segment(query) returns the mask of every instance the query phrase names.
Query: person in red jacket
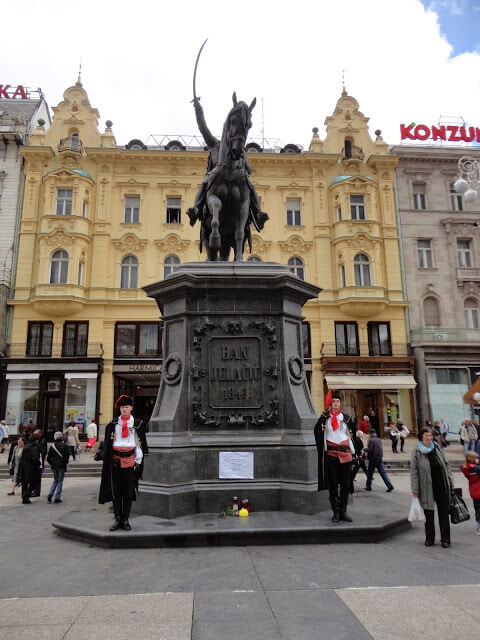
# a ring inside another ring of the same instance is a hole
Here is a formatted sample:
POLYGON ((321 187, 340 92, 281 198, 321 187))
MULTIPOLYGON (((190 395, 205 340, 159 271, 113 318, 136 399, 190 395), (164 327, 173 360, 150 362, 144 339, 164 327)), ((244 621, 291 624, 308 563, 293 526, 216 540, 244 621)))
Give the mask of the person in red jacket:
POLYGON ((477 535, 480 535, 480 468, 478 455, 472 451, 467 451, 465 459, 465 464, 462 468, 462 470, 469 482, 469 491, 474 504, 475 515, 477 531, 477 535))

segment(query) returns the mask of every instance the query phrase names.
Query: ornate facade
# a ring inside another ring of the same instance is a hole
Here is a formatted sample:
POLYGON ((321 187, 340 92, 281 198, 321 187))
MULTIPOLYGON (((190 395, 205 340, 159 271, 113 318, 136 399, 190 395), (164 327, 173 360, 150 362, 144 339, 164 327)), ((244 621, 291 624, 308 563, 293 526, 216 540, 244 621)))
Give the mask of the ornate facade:
MULTIPOLYGON (((22 151, 26 164, 26 191, 22 217, 15 296, 11 301, 13 320, 6 375, 26 371, 32 376, 25 389, 10 384, 5 406, 11 425, 17 425, 35 410, 35 421, 51 431, 69 417, 81 422, 96 417, 103 424, 111 418, 114 396, 123 389, 136 397, 137 414, 150 415, 161 371, 161 328, 157 305, 140 288, 168 276, 180 262, 205 260, 205 254, 199 252, 198 227, 191 229, 185 210, 192 205, 205 171, 207 156, 203 148, 187 149, 179 145, 148 148, 139 141, 117 147, 109 120, 103 133, 98 132, 98 112, 91 105, 80 82, 65 91, 64 99, 54 110, 53 124, 47 132, 38 126, 22 151)), ((371 407, 378 411, 381 423, 401 414, 407 424, 414 424, 412 362, 408 356, 405 314, 406 303, 402 283, 394 187, 395 160, 379 133, 373 141, 368 132, 368 120, 359 110, 358 102, 344 91, 327 123, 327 134, 323 142, 315 129, 308 152, 287 144, 281 153, 249 147, 253 181, 269 220, 261 235, 254 233, 251 259, 288 264, 293 272, 323 288, 318 299, 305 305, 305 353, 312 394, 318 410, 322 410, 326 386, 343 389, 346 405, 356 416, 371 407)))

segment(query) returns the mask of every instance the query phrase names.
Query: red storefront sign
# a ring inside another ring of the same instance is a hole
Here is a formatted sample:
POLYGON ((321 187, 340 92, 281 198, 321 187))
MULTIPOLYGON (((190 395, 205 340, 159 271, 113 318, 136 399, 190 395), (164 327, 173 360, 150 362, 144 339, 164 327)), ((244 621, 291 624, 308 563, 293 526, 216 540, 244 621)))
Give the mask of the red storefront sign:
POLYGON ((480 128, 471 126, 443 125, 438 126, 432 125, 430 127, 423 124, 417 124, 413 123, 409 125, 401 124, 400 126, 401 140, 413 140, 424 141, 428 139, 435 141, 439 140, 455 142, 471 142, 473 141, 480 142, 480 128))
POLYGON ((15 88, 10 85, 6 84, 0 84, 0 99, 13 99, 18 98, 27 100, 27 93, 23 85, 17 85, 15 88))

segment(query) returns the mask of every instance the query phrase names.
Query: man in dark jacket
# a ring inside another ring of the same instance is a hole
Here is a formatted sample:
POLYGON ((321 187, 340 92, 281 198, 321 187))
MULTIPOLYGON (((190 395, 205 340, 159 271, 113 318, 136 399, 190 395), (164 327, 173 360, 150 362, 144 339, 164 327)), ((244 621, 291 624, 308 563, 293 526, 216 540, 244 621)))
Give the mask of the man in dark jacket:
POLYGON ((62 503, 61 497, 64 478, 69 458, 69 451, 68 447, 64 441, 62 432, 58 431, 54 435, 54 441, 49 450, 46 458, 52 469, 54 476, 54 480, 48 493, 47 499, 50 504, 55 493, 55 498, 54 503, 62 503))
POLYGON ((39 475, 35 486, 31 495, 33 497, 40 497, 41 493, 41 482, 45 467, 45 463, 47 456, 47 443, 43 433, 41 429, 35 429, 34 433, 38 438, 38 445, 40 449, 41 457, 41 470, 39 475))
POLYGON ((391 492, 394 488, 385 470, 383 462, 383 448, 382 443, 375 430, 371 428, 368 446, 368 470, 366 486, 367 491, 372 491, 372 479, 376 468, 378 470, 387 488, 387 492, 391 492))
POLYGON ((113 502, 115 520, 110 528, 111 532, 121 528, 127 531, 131 530, 129 518, 132 501, 136 499, 136 494, 138 487, 138 479, 142 477, 143 465, 143 456, 148 454, 144 423, 131 415, 133 408, 133 398, 123 395, 118 398, 115 407, 121 411, 118 419, 114 419, 106 426, 103 465, 99 499, 99 503, 113 502))
POLYGON ((25 444, 21 458, 19 473, 22 486, 22 504, 31 504, 30 498, 34 490, 38 483, 41 472, 41 467, 42 463, 41 456, 41 450, 38 443, 39 439, 37 434, 31 432, 29 440, 25 444))

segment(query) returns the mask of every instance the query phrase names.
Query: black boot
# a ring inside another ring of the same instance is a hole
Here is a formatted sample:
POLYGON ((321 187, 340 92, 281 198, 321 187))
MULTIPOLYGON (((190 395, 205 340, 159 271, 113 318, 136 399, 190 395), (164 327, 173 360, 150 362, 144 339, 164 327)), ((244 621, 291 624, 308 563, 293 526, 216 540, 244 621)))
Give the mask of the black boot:
POLYGON ((340 512, 339 516, 340 520, 347 522, 353 522, 352 518, 344 511, 340 511, 340 512))
POLYGON ((117 498, 113 500, 114 514, 114 521, 110 528, 110 531, 114 531, 120 529, 122 525, 121 516, 121 499, 117 498))
POLYGON ((331 497, 330 501, 331 503, 332 509, 333 511, 332 522, 338 523, 340 520, 340 502, 338 497, 331 497))
POLYGON ((352 518, 347 514, 348 496, 349 498, 348 492, 342 487, 340 493, 339 510, 339 514, 340 520, 347 522, 352 522, 352 518))
POLYGON ((129 517, 132 503, 132 499, 130 497, 129 499, 125 499, 123 502, 123 511, 121 521, 122 521, 122 525, 121 525, 124 530, 129 531, 131 530, 131 526, 129 522, 129 517))

